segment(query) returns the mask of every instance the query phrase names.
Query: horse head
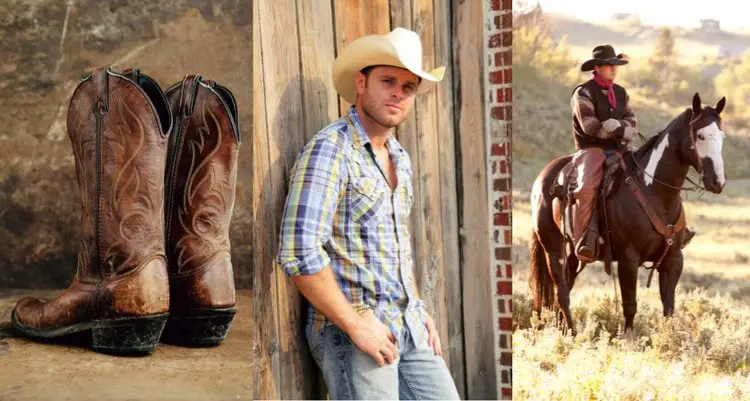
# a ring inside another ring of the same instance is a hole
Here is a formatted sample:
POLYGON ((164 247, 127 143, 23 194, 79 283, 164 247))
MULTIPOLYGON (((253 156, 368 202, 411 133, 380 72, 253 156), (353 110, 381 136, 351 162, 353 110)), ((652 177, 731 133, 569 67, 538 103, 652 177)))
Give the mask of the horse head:
POLYGON ((703 105, 699 93, 695 92, 692 107, 688 109, 690 117, 688 135, 684 135, 680 149, 682 159, 696 170, 702 177, 702 182, 705 188, 714 193, 721 193, 726 183, 726 178, 722 152, 725 136, 720 115, 726 105, 726 98, 722 97, 714 107, 703 105))

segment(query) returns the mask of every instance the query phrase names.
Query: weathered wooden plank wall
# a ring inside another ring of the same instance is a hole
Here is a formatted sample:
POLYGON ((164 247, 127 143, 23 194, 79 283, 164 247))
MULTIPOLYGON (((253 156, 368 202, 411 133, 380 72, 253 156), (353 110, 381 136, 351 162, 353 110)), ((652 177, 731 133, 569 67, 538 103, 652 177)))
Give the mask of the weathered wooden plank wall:
MULTIPOLYGON (((463 63, 475 63, 471 68, 482 71, 476 49, 481 48, 482 0, 278 0, 271 2, 254 2, 254 60, 253 137, 250 145, 253 156, 253 280, 255 384, 254 399, 285 398, 312 398, 320 396, 320 380, 308 352, 302 325, 302 298, 274 261, 277 248, 279 221, 286 194, 290 169, 299 150, 318 130, 347 110, 350 105, 337 96, 331 81, 332 63, 338 51, 358 37, 372 33, 384 34, 398 26, 415 30, 422 37, 425 70, 444 65, 449 67, 445 80, 438 88, 418 98, 414 113, 398 130, 397 136, 411 156, 413 162, 415 199, 411 221, 417 283, 428 310, 434 317, 443 340, 444 354, 462 397, 485 397, 484 387, 495 388, 492 366, 492 321, 476 322, 484 309, 490 310, 491 294, 482 301, 475 295, 465 295, 479 279, 475 270, 489 270, 489 265, 466 264, 468 256, 459 254, 461 213, 460 191, 474 191, 481 186, 461 184, 462 174, 456 158, 470 158, 470 154, 461 152, 458 146, 481 146, 483 137, 482 110, 467 112, 456 101, 482 106, 482 91, 474 83, 461 85, 459 79, 479 82, 480 73, 458 72, 463 63), (465 344, 465 323, 471 324, 472 341, 490 340, 485 346, 465 344), (455 34, 460 32, 471 50, 460 52, 455 34), (467 362, 483 364, 489 355, 490 367, 467 366, 467 362), (472 21, 476 24, 467 30, 459 24, 472 21), (471 121, 460 120, 459 110, 463 110, 471 121), (489 328, 486 338, 480 338, 477 332, 489 328), (468 356, 467 349, 486 354, 468 356), (477 38, 470 37, 472 30, 478 32, 477 38)), ((463 230, 465 237, 483 237, 470 227, 463 230)), ((482 205, 473 205, 476 215, 481 216, 482 205)), ((480 158, 469 162, 475 167, 482 163, 480 158)))
POLYGON ((487 182, 488 178, 487 149, 487 137, 488 125, 485 119, 487 104, 485 78, 486 65, 485 26, 485 10, 483 6, 459 1, 454 7, 454 43, 458 44, 454 58, 459 65, 455 72, 459 76, 454 81, 460 154, 461 184, 458 192, 463 195, 459 201, 461 208, 460 215, 463 234, 461 242, 461 265, 464 269, 463 286, 465 353, 467 385, 467 399, 498 399, 497 388, 493 313, 492 270, 492 260, 489 253, 490 225, 487 182))

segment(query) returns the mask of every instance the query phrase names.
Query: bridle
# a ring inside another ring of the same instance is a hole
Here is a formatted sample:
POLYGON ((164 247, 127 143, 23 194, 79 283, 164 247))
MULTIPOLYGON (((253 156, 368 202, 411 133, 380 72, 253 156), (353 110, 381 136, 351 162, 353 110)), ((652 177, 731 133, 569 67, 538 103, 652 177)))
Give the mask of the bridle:
MULTIPOLYGON (((707 189, 702 185, 693 181, 690 177, 686 176, 685 179, 693 185, 692 187, 677 187, 664 182, 658 179, 653 175, 648 173, 640 164, 637 159, 634 152, 630 152, 634 163, 643 174, 649 176, 654 181, 664 186, 677 191, 690 191, 703 193, 707 189)), ((702 118, 703 110, 693 119, 694 112, 690 108, 691 115, 689 125, 691 145, 690 149, 693 153, 697 162, 697 166, 694 166, 699 175, 700 180, 702 181, 703 175, 703 161, 698 152, 696 144, 696 133, 694 124, 702 118)), ((639 132, 638 133, 639 137, 645 142, 646 138, 639 132)))

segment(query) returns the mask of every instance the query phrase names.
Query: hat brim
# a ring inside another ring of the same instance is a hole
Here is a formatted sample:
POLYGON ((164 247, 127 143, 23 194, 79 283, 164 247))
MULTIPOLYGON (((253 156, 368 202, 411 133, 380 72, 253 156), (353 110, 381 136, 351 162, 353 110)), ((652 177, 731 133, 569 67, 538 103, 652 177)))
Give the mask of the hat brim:
POLYGON ((403 58, 399 56, 398 51, 386 37, 378 35, 370 35, 357 39, 348 45, 334 62, 332 74, 333 83, 336 90, 342 98, 351 104, 355 103, 357 95, 356 80, 357 74, 363 69, 370 66, 383 65, 406 69, 422 79, 417 90, 418 94, 426 92, 443 79, 446 69, 444 65, 429 72, 406 65, 403 58))
POLYGON ((629 62, 622 53, 616 57, 607 59, 592 59, 588 60, 581 65, 581 71, 589 71, 594 70, 594 67, 598 65, 614 65, 618 66, 628 64, 629 62))

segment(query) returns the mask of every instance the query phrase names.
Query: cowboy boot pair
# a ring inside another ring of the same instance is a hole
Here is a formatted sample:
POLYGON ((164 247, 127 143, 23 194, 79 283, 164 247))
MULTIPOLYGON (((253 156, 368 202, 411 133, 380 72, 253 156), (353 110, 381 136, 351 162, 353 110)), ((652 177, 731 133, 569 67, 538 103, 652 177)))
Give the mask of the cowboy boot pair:
POLYGON ((52 339, 75 333, 91 331, 93 350, 106 353, 149 353, 155 348, 165 327, 176 327, 184 332, 170 338, 175 342, 186 344, 216 344, 224 338, 234 311, 234 290, 231 265, 224 256, 228 251, 228 224, 233 206, 237 148, 239 144, 236 103, 227 89, 198 79, 203 86, 197 109, 197 118, 176 109, 156 82, 136 69, 118 73, 106 68, 98 68, 80 82, 71 99, 68 112, 67 127, 74 153, 82 210, 81 219, 82 231, 75 275, 68 289, 55 299, 23 298, 14 308, 11 319, 14 326, 24 334, 37 339, 52 339), (173 243, 165 242, 165 220, 182 222, 172 233, 173 243), (169 197, 165 202, 165 178, 168 171, 175 176, 169 197), (178 187, 180 174, 191 174, 191 188, 178 187), (180 153, 180 146, 189 146, 196 141, 201 142, 198 151, 180 153), (173 147, 169 138, 180 131, 184 139, 173 147), (211 248, 196 238, 207 238, 211 248), (187 199, 187 207, 177 202, 187 199), (178 166, 188 166, 188 173, 178 166))

